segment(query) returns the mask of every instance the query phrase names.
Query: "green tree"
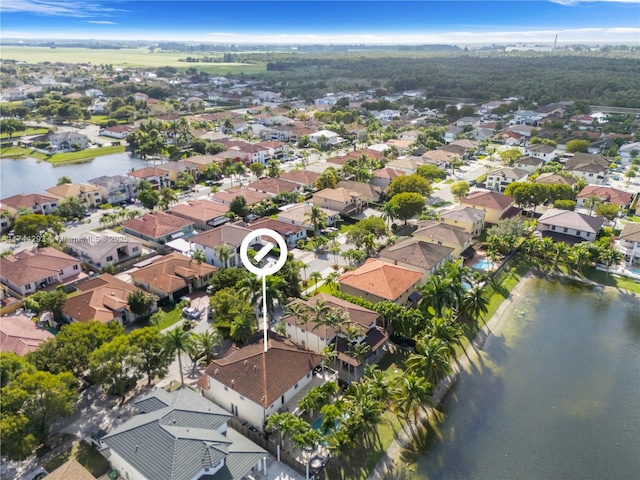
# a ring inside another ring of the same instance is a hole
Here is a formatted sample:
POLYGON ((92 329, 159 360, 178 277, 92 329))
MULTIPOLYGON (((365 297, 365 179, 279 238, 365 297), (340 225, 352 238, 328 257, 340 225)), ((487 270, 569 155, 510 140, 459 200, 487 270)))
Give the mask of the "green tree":
POLYGON ((406 226, 408 219, 409 219, 419 214, 425 206, 425 201, 423 196, 418 193, 405 192, 393 196, 389 202, 393 207, 397 213, 398 218, 404 220, 406 226))
POLYGON ((280 176, 281 171, 279 167, 280 166, 280 162, 278 160, 272 159, 267 162, 267 176, 271 178, 276 178, 280 176))
POLYGON ((435 385, 443 378, 451 372, 451 366, 449 362, 450 354, 450 347, 442 340, 425 336, 417 341, 416 346, 416 353, 410 355, 406 361, 406 367, 409 374, 415 374, 424 378, 432 384, 435 385))
POLYGON ((177 355, 181 381, 181 385, 184 385, 184 373, 182 363, 182 353, 187 353, 191 350, 193 341, 191 332, 186 331, 181 328, 175 328, 164 334, 165 350, 169 356, 177 355))
POLYGON ((25 123, 19 120, 10 118, 5 118, 0 121, 0 131, 3 133, 8 134, 8 137, 11 139, 14 133, 24 131, 28 128, 25 123))
POLYGON ((576 201, 572 200, 555 200, 553 204, 554 208, 556 208, 566 210, 574 211, 576 206, 576 201))
POLYGON ((393 392, 393 399, 395 407, 395 411, 405 420, 405 424, 409 426, 410 433, 414 434, 412 423, 412 419, 414 420, 418 417, 418 413, 420 409, 426 412, 426 407, 432 404, 431 389, 431 385, 426 379, 414 374, 405 374, 397 377, 396 383, 393 392))
MULTIPOLYGON (((48 438, 51 425, 61 418, 71 415, 77 396, 77 387, 76 380, 71 373, 66 372, 55 375, 48 372, 38 371, 33 373, 22 373, 0 391, 0 404, 2 408, 3 417, 8 414, 21 419, 16 419, 22 428, 25 435, 32 434, 37 443, 46 443, 48 438), (27 420, 26 423, 21 417, 27 420)), ((3 431, 3 453, 6 446, 3 431)))
POLYGON ((240 304, 232 308, 231 312, 233 315, 233 319, 231 323, 230 335, 233 340, 240 343, 244 343, 254 330, 253 325, 253 316, 254 314, 253 309, 245 304, 240 304))
POLYGON ((206 255, 204 251, 205 250, 197 249, 191 252, 191 259, 195 261, 198 265, 201 265, 206 262, 206 255))
POLYGON ((392 199, 395 196, 401 193, 417 193, 426 197, 430 196, 432 192, 432 187, 428 180, 421 176, 416 174, 400 176, 393 179, 387 190, 387 196, 392 199))
POLYGON ((66 198, 60 202, 56 211, 57 215, 67 220, 71 220, 79 218, 82 218, 87 210, 87 207, 83 204, 81 200, 75 196, 71 196, 66 198))
POLYGON ((247 213, 247 204, 246 199, 242 196, 235 196, 231 202, 229 207, 230 211, 237 215, 239 217, 244 218, 247 213))
POLYGON ((257 180, 260 176, 262 176, 265 170, 265 166, 262 164, 258 162, 253 162, 249 167, 250 171, 255 175, 257 180))
POLYGON ((214 248, 214 250, 218 259, 224 268, 229 268, 229 261, 233 251, 229 245, 225 243, 222 243, 214 248))
POLYGON ((90 374, 94 381, 108 388, 109 393, 116 395, 123 396, 128 379, 132 378, 136 380, 139 379, 140 374, 134 367, 134 359, 137 352, 135 347, 129 342, 129 337, 124 335, 115 338, 110 342, 103 344, 90 355, 89 360, 90 374))
POLYGON ((17 237, 25 237, 34 241, 41 245, 45 244, 47 235, 57 235, 64 231, 64 226, 60 220, 60 217, 53 215, 29 214, 20 215, 15 221, 14 226, 14 232, 17 237))
POLYGON ((127 296, 127 303, 131 312, 137 316, 143 316, 148 315, 153 307, 156 303, 157 299, 153 294, 147 294, 143 289, 137 288, 127 296))
POLYGON ((588 153, 588 148, 590 144, 589 140, 574 139, 567 142, 566 145, 566 153, 576 153, 578 152, 583 153, 588 153))
POLYGON ((328 188, 335 188, 338 182, 338 178, 335 169, 331 167, 329 167, 319 176, 315 183, 316 189, 320 190, 328 188))
POLYGON ((612 221, 616 219, 618 215, 619 211, 619 207, 617 205, 609 203, 599 203, 596 208, 596 215, 604 218, 607 220, 612 221))
POLYGON ((25 358, 19 356, 13 352, 6 351, 4 352, 0 352, 0 388, 4 387, 14 379, 14 378, 23 373, 34 373, 36 369, 33 365, 28 362, 25 358))
POLYGON ((72 184, 73 182, 71 178, 67 176, 63 176, 58 179, 57 184, 58 185, 68 184, 72 184))
POLYGON ((159 196, 159 201, 158 205, 164 210, 168 209, 170 206, 178 201, 178 198, 175 192, 171 188, 165 187, 160 191, 159 196))
POLYGON ((138 193, 138 199, 145 208, 152 210, 159 204, 160 200, 160 196, 158 192, 154 190, 143 190, 138 193))
POLYGON ((322 228, 326 225, 327 215, 320 207, 313 205, 309 213, 305 215, 305 221, 312 225, 315 235, 322 228))
POLYGON ((416 171, 416 174, 421 176, 427 180, 431 182, 438 180, 442 180, 446 178, 446 171, 435 166, 431 164, 425 164, 418 167, 416 171))
MULTIPOLYGON (((262 312, 263 296, 262 279, 254 275, 250 275, 242 281, 239 293, 257 309, 255 310, 261 313, 257 317, 260 317, 262 312)), ((266 303, 267 313, 272 319, 275 307, 276 300, 283 305, 286 299, 284 296, 283 291, 286 284, 282 278, 276 275, 271 275, 266 277, 265 283, 266 289, 266 303)))
MULTIPOLYGON (((238 286, 242 279, 249 275, 249 272, 244 269, 236 268, 222 268, 215 272, 214 273, 209 283, 214 294, 220 290, 226 288, 240 288, 238 286)), ((219 253, 217 258, 220 258, 219 253)))
POLYGON ((216 348, 220 345, 220 341, 216 332, 212 330, 206 330, 208 331, 196 333, 194 336, 195 349, 199 359, 204 359, 205 364, 209 364, 215 358, 216 352, 216 348))
POLYGON ((136 329, 131 332, 128 337, 128 341, 134 349, 134 353, 130 359, 131 365, 135 370, 147 376, 147 384, 150 385, 154 377, 164 377, 173 358, 167 351, 164 338, 157 328, 151 327, 143 327, 145 328, 136 329))
POLYGON ((460 202, 462 198, 466 197, 470 191, 470 187, 468 182, 464 180, 460 180, 452 184, 450 187, 451 194, 460 202))
POLYGON ((519 148, 511 148, 511 149, 500 151, 499 155, 504 164, 512 165, 521 157, 522 153, 519 148))
POLYGON ((38 447, 38 442, 33 433, 29 432, 30 423, 28 418, 21 413, 8 413, 5 410, 0 420, 0 429, 2 432, 2 453, 4 457, 13 460, 22 460, 29 456, 38 447))
POLYGON ((51 312, 56 320, 60 321, 62 317, 62 311, 66 301, 67 295, 62 288, 49 291, 40 290, 26 299, 27 306, 40 313, 47 312, 51 312))

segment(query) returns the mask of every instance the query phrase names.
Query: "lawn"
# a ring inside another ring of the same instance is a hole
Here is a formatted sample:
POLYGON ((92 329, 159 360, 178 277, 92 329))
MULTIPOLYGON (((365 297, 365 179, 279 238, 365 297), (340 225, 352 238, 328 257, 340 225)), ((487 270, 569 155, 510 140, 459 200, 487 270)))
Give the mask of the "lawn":
POLYGON ((14 139, 20 138, 26 136, 37 135, 41 135, 46 134, 49 130, 46 128, 27 128, 26 130, 19 132, 15 132, 10 138, 8 133, 0 133, 0 139, 5 139, 9 138, 14 139))
POLYGON ((163 319, 158 325, 158 329, 162 330, 171 326, 177 323, 182 317, 181 310, 174 305, 170 306, 166 306, 161 309, 166 313, 163 319))
POLYGON ((90 160, 98 156, 125 152, 125 146, 119 145, 121 146, 116 146, 102 147, 82 150, 74 152, 67 152, 55 154, 48 158, 47 161, 54 164, 69 163, 79 163, 88 160, 90 160))
POLYGON ((42 160, 46 159, 46 155, 41 153, 32 151, 30 148, 18 147, 7 147, 0 149, 0 158, 16 158, 33 157, 42 160))
POLYGON ((74 459, 82 465, 96 478, 106 474, 109 470, 109 463, 96 449, 85 442, 79 442, 75 441, 71 449, 54 458, 42 466, 50 473, 70 459, 74 459))
POLYGON ((600 284, 623 290, 631 291, 640 296, 640 283, 637 283, 634 279, 627 277, 617 275, 610 273, 607 277, 607 273, 599 270, 591 269, 586 271, 584 275, 587 279, 591 280, 600 284))
POLYGON ((266 71, 266 64, 220 63, 189 63, 179 60, 184 59, 188 56, 195 57, 199 56, 193 53, 155 52, 151 53, 147 47, 138 48, 104 49, 72 48, 57 47, 59 48, 3 46, 3 59, 23 61, 32 64, 47 62, 109 64, 122 67, 154 67, 169 66, 184 70, 192 68, 209 73, 225 74, 230 73, 237 73, 254 74, 266 71))

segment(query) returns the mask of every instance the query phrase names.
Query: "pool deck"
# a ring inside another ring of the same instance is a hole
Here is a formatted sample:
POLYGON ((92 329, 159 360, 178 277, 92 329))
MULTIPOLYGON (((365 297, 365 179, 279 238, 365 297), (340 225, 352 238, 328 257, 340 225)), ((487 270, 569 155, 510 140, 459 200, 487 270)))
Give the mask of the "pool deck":
POLYGON ((496 268, 492 261, 492 267, 488 270, 481 269, 475 268, 472 266, 483 260, 489 261, 484 251, 476 251, 473 257, 464 261, 463 266, 471 268, 475 270, 484 271, 491 271, 496 268))

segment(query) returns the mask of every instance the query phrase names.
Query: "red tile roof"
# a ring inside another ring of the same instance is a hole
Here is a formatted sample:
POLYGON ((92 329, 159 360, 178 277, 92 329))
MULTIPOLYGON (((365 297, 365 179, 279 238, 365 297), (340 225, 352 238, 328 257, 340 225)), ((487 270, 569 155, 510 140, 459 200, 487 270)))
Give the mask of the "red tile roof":
POLYGON ((413 286, 421 279, 423 274, 417 271, 383 262, 379 260, 370 258, 360 267, 354 271, 349 271, 341 275, 338 280, 341 285, 346 285, 391 301, 395 301, 399 296, 413 286))
POLYGON ((178 253, 173 253, 156 260, 152 263, 135 271, 130 272, 130 276, 137 282, 147 284, 160 291, 170 294, 184 287, 188 284, 187 278, 190 277, 200 278, 213 273, 219 269, 206 263, 199 264, 190 258, 178 253))
POLYGON ((51 247, 46 247, 38 250, 17 252, 15 255, 9 255, 0 259, 0 275, 14 285, 20 286, 40 281, 49 276, 57 276, 58 272, 68 267, 81 264, 79 260, 56 249, 51 247))
POLYGON ((577 196, 577 198, 587 198, 596 194, 602 201, 622 206, 626 206, 631 202, 632 194, 627 192, 621 191, 610 187, 594 185, 587 185, 577 196))
POLYGON ((137 288, 113 276, 106 273, 75 286, 81 293, 67 299, 63 308, 63 312, 75 321, 84 323, 94 319, 103 323, 107 323, 121 317, 121 312, 128 306, 128 295, 137 288))
POLYGON ((139 233, 150 238, 158 239, 179 231, 188 226, 194 224, 193 220, 188 220, 175 215, 162 212, 158 212, 153 214, 147 214, 141 217, 128 220, 122 223, 122 226, 130 231, 139 233))
POLYGON ((12 315, 10 316, 0 317, 0 351, 5 352, 13 352, 20 356, 22 356, 29 352, 36 350, 38 346, 54 336, 49 332, 38 327, 31 319, 24 315, 12 315))
POLYGON ((512 197, 493 192, 477 191, 462 199, 461 204, 466 205, 470 205, 494 209, 502 211, 506 209, 514 203, 515 199, 512 197))

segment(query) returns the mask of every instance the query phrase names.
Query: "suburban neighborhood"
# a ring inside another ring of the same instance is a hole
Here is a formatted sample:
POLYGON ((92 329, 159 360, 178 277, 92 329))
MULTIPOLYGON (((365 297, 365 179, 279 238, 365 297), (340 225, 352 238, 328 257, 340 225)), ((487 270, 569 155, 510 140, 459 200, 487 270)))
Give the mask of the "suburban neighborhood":
POLYGON ((138 162, 138 167, 84 179, 54 176, 42 190, 21 183, 21 190, 0 199, 0 243, 3 478, 177 480, 375 478, 378 463, 396 438, 413 436, 427 405, 451 376, 477 336, 520 278, 530 273, 613 286, 637 296, 640 291, 640 113, 590 105, 575 99, 539 104, 519 95, 483 102, 430 102, 431 95, 424 90, 386 91, 383 87, 326 91, 314 98, 291 97, 284 86, 253 75, 208 75, 196 71, 97 64, 3 62, 1 160, 26 157, 83 168, 78 159, 97 165, 115 155, 138 162), (256 268, 273 265, 282 253, 288 258, 280 271, 263 279, 245 269, 241 256, 242 241, 264 227, 280 235, 288 247, 284 254, 266 234, 253 238, 248 255, 256 268))

